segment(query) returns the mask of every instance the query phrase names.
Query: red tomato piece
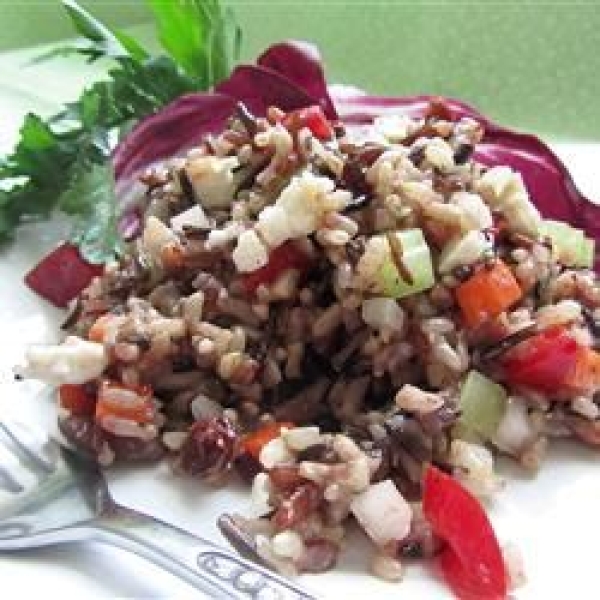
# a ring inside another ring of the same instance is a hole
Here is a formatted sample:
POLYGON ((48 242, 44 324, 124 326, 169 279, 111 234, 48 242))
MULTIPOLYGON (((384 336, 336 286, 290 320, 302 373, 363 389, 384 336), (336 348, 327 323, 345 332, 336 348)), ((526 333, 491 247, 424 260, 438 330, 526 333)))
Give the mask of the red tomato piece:
POLYGON ((580 356, 579 347, 575 339, 562 327, 555 327, 546 330, 522 342, 509 351, 502 361, 506 379, 509 383, 529 387, 543 392, 552 393, 565 387, 576 371, 577 363, 580 356))
POLYGON ((94 277, 100 275, 103 270, 103 266, 89 263, 81 255, 76 246, 65 242, 43 258, 24 278, 26 285, 35 292, 53 304, 61 308, 65 308, 71 300, 77 297, 80 293, 91 281, 94 277))
POLYGON ((323 141, 332 139, 334 133, 331 125, 324 113, 322 108, 318 104, 304 108, 298 109, 287 114, 283 119, 283 124, 289 131, 297 131, 305 127, 311 130, 314 136, 323 141))
POLYGON ((276 281, 278 277, 288 269, 296 269, 303 273, 307 270, 310 262, 306 254, 300 250, 293 241, 288 241, 274 249, 270 252, 268 263, 262 267, 243 276, 244 287, 248 293, 254 293, 261 284, 269 285, 276 281))
POLYGON ((475 598, 488 600, 505 598, 507 593, 507 573, 501 550, 492 527, 479 501, 453 478, 431 465, 425 472, 423 484, 423 513, 431 525, 434 532, 449 545, 448 554, 442 560, 442 568, 447 581, 459 598, 471 600, 475 598), (463 595, 468 591, 471 595, 463 595))

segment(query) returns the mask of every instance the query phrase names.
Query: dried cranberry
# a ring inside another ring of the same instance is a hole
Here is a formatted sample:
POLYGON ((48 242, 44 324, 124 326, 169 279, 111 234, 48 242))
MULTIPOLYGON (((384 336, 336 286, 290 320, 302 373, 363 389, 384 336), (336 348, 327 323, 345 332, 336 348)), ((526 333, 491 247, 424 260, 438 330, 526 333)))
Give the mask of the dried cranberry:
POLYGON ((196 476, 209 476, 221 473, 229 469, 235 457, 238 437, 234 428, 228 420, 222 417, 214 417, 197 421, 192 427, 186 440, 181 449, 179 459, 179 466, 185 473, 196 476))

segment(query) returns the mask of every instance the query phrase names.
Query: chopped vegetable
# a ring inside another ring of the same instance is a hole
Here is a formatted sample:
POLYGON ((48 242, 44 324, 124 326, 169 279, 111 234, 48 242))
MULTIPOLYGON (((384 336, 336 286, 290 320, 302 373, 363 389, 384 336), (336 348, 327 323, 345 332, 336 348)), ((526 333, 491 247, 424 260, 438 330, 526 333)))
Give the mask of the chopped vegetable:
POLYGON ((431 465, 425 472, 423 484, 423 513, 431 525, 434 532, 448 544, 441 557, 441 565, 445 578, 457 596, 462 599, 504 599, 507 593, 507 574, 501 550, 492 527, 480 503, 462 486, 456 480, 431 465))
POLYGON ((463 236, 452 240, 444 246, 439 258, 438 269, 441 274, 447 274, 457 267, 470 265, 482 259, 486 253, 492 251, 492 242, 483 232, 476 230, 471 230, 463 236))
POLYGON ((75 384, 64 384, 59 387, 59 402, 61 407, 65 409, 71 414, 77 416, 92 416, 95 411, 96 397, 92 394, 90 394, 85 385, 75 384))
POLYGON ((435 282, 431 254, 430 250, 420 229, 410 229, 393 233, 387 235, 388 256, 380 267, 377 275, 378 281, 385 295, 394 298, 401 298, 421 292, 432 287, 435 282))
POLYGON ((506 380, 512 385, 520 385, 551 394, 563 388, 569 381, 573 385, 585 379, 586 367, 583 367, 580 373, 576 373, 577 364, 582 356, 577 342, 564 327, 554 327, 545 330, 513 347, 502 359, 502 363, 506 380))
POLYGON ((94 322, 88 331, 87 338, 91 341, 98 343, 105 343, 107 336, 107 331, 110 324, 114 322, 117 317, 111 313, 107 313, 98 317, 94 322))
POLYGON ((369 536, 378 546, 383 547, 389 542, 402 540, 409 534, 412 520, 412 510, 410 505, 401 495, 393 481, 388 479, 373 484, 354 498, 350 506, 351 511, 361 526, 369 536))
POLYGON ((244 287, 248 293, 254 293, 260 285, 270 285, 276 281, 284 272, 291 269, 295 269, 302 273, 306 271, 310 264, 309 257, 292 241, 288 241, 274 249, 269 254, 267 264, 256 270, 243 276, 244 287))
POLYGON ((25 352, 26 364, 17 370, 21 376, 39 379, 56 386, 64 384, 83 384, 96 379, 103 373, 109 362, 109 357, 103 345, 84 340, 76 336, 68 336, 61 344, 43 344, 30 346, 25 352))
POLYGON ((103 266, 92 264, 83 259, 77 247, 69 243, 63 243, 39 262, 24 278, 26 284, 34 291, 58 307, 66 308, 69 302, 78 296, 94 277, 100 275, 103 270, 103 266))
POLYGON ((519 301, 522 295, 521 289, 513 274, 503 261, 497 259, 491 264, 483 267, 466 281, 458 286, 455 291, 457 301, 461 309, 465 321, 468 327, 474 328, 499 315, 519 301))
POLYGON ((149 386, 126 386, 121 383, 104 379, 101 383, 99 388, 95 414, 96 419, 101 423, 104 418, 111 417, 133 421, 138 424, 148 424, 154 422, 156 411, 153 401, 152 390, 149 386))
POLYGON ((321 107, 317 105, 298 109, 287 114, 283 120, 283 125, 291 131, 297 131, 306 127, 312 132, 314 136, 323 141, 330 140, 333 136, 333 130, 321 107))
POLYGON ((461 389, 459 407, 461 412, 460 421, 464 426, 489 440, 495 433, 506 409, 507 394, 503 387, 475 370, 471 370, 468 374, 461 389))
POLYGON ((241 447, 241 453, 247 453, 258 461, 262 449, 270 442, 280 436, 283 429, 292 429, 294 424, 287 422, 277 422, 273 421, 264 425, 254 432, 246 436, 242 442, 241 447))
POLYGON ((573 267, 584 268, 593 268, 595 253, 595 244, 594 240, 586 237, 584 231, 575 228, 566 223, 552 220, 545 220, 542 225, 542 233, 550 238, 557 257, 564 265, 573 267))
POLYGON ((595 393, 600 387, 600 353, 588 347, 578 347, 577 357, 573 371, 568 375, 564 384, 566 388, 580 394, 586 395, 595 393))
POLYGON ((378 329, 401 330, 404 324, 404 314, 397 301, 391 298, 379 297, 365 299, 362 304, 361 313, 364 322, 374 328, 378 329))

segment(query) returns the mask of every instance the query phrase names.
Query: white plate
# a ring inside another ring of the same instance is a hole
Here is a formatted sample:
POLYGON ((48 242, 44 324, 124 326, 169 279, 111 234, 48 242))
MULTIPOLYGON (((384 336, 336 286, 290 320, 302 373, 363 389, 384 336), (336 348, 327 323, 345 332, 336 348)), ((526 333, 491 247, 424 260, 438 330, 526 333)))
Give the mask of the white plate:
MULTIPOLYGON (((510 474, 508 487, 489 509, 500 540, 514 542, 522 550, 529 583, 515 594, 520 600, 562 598, 574 593, 577 598, 597 597, 597 543, 600 538, 600 476, 597 465, 598 454, 572 444, 553 449, 539 475, 531 481, 510 466, 505 471, 510 474)), ((157 597, 198 598, 199 594, 187 585, 127 554, 94 544, 80 544, 75 546, 0 557, 0 576, 3 597, 41 597, 51 590, 53 596, 85 598, 134 597, 157 597)), ((19 242, 0 254, 0 322, 2 335, 0 346, 0 415, 14 413, 49 428, 54 418, 51 404, 40 395, 40 386, 30 382, 17 384, 13 381, 11 369, 20 359, 26 344, 54 338, 64 314, 45 305, 22 285, 22 275, 59 237, 64 225, 56 222, 51 225, 29 226, 21 231, 19 242)), ((176 478, 164 465, 155 468, 113 470, 109 475, 111 491, 119 501, 217 541, 222 541, 215 527, 216 516, 224 511, 243 511, 249 503, 246 490, 214 490, 202 484, 176 478)), ((441 599, 451 597, 427 566, 409 565, 403 584, 386 584, 367 575, 368 548, 357 535, 350 539, 349 548, 338 570, 330 574, 303 578, 306 585, 324 598, 366 599, 373 598, 441 599)), ((562 144, 555 147, 569 165, 582 190, 592 197, 600 198, 600 178, 596 169, 600 159, 600 144, 562 144)))

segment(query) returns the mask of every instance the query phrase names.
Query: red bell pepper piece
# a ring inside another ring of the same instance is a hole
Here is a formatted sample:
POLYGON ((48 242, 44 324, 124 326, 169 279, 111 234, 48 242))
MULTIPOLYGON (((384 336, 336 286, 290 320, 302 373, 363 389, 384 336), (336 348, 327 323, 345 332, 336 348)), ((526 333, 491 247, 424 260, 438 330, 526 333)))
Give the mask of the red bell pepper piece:
POLYGON ((100 275, 103 271, 103 266, 89 263, 81 255, 77 247, 72 244, 65 242, 43 258, 24 278, 28 287, 58 307, 65 308, 71 300, 77 297, 80 293, 91 281, 94 277, 100 275))
POLYGON ((241 444, 241 451, 246 453, 258 460, 261 452, 264 446, 275 438, 279 437, 283 429, 291 429, 294 427, 293 423, 287 422, 270 422, 253 432, 248 434, 243 440, 241 444))
POLYGON ((156 410, 153 400, 153 390, 148 386, 127 386, 117 381, 103 380, 100 385, 98 392, 98 398, 95 410, 95 418, 101 422, 104 417, 108 416, 133 421, 139 424, 153 423, 156 415, 156 410))
POLYGON ((600 353, 595 351, 588 347, 579 347, 577 358, 576 365, 573 371, 567 378, 565 385, 568 389, 584 395, 596 392, 600 387, 600 353))
POLYGON ((507 593, 508 579, 505 565, 501 550, 492 527, 479 501, 454 479, 431 465, 426 470, 423 483, 423 514, 431 525, 434 532, 448 544, 443 553, 440 562, 446 580, 456 595, 463 600, 497 600, 504 599, 507 593))
POLYGON ((467 326, 474 328, 499 315, 521 299, 522 293, 520 286, 511 271, 504 262, 498 259, 491 266, 485 266, 466 281, 458 286, 455 291, 457 301, 460 307, 467 326))
MULTIPOLYGON (((565 388, 571 380, 574 384, 574 377, 578 361, 581 357, 580 348, 576 340, 562 327, 552 327, 522 342, 509 351, 502 360, 506 380, 512 384, 520 385, 544 392, 551 393, 565 388)), ((585 376, 581 372, 579 380, 585 376)))
POLYGON ((276 281, 279 276, 288 269, 296 269, 302 272, 306 271, 310 262, 309 257, 302 251, 297 246, 293 241, 288 241, 274 249, 270 252, 268 263, 262 267, 250 273, 244 275, 243 280, 244 287, 248 293, 254 293, 261 284, 269 285, 276 281))
POLYGON ((295 132, 305 127, 309 129, 315 137, 323 141, 331 140, 334 134, 332 126, 325 115, 322 108, 318 104, 304 108, 298 109, 287 114, 283 119, 282 124, 289 130, 295 132))
POLYGON ((76 384, 64 384, 59 387, 59 402, 62 408, 66 409, 71 414, 77 416, 93 416, 95 409, 96 399, 94 395, 89 393, 84 385, 76 384))

